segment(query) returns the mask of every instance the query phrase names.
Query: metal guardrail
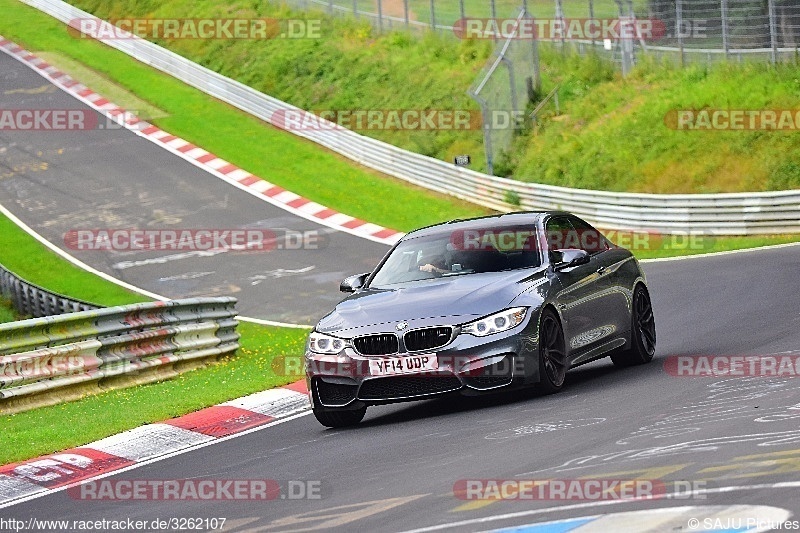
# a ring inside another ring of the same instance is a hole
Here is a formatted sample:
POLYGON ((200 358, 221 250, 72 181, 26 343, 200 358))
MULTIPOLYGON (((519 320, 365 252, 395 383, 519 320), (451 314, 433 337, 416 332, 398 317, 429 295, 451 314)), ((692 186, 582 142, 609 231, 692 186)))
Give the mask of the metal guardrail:
POLYGON ((230 297, 213 297, 142 303, 25 320, 0 325, 0 400, 29 395, 125 374, 131 374, 163 365, 230 353, 239 348, 235 304, 237 299, 230 297))
MULTIPOLYGON (((500 211, 562 209, 573 212, 602 228, 680 233, 703 231, 721 235, 800 233, 800 190, 750 193, 671 195, 603 192, 523 182, 483 174, 439 160, 401 149, 342 128, 333 129, 295 130, 290 132, 321 145, 363 165, 411 183, 500 211), (519 205, 510 205, 505 200, 512 193, 521 200, 519 205)), ((102 41, 108 45, 269 123, 276 111, 299 110, 295 107, 201 66, 175 53, 140 38, 102 41)), ((66 23, 75 19, 95 17, 60 0, 22 0, 28 4, 66 23)))
POLYGON ((17 276, 0 264, 0 295, 9 299, 18 313, 25 316, 40 317, 98 309, 98 306, 88 302, 67 297, 44 289, 17 276))

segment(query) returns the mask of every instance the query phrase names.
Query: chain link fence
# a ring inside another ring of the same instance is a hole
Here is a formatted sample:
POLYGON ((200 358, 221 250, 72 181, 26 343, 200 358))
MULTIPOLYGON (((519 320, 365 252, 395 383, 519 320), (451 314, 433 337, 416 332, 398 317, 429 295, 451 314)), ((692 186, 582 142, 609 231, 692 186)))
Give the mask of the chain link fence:
POLYGON ((305 10, 310 9, 369 21, 380 33, 393 30, 416 31, 436 31, 458 38, 494 39, 497 43, 495 52, 468 92, 481 107, 488 174, 503 175, 507 154, 520 127, 529 122, 523 114, 536 99, 540 81, 538 59, 538 46, 549 46, 563 53, 596 54, 616 64, 626 76, 639 59, 646 56, 673 61, 677 63, 756 60, 775 62, 800 58, 800 0, 284 0, 285 4, 305 10))
POLYGON ((507 152, 511 147, 516 131, 527 122, 526 118, 528 105, 533 102, 540 85, 538 66, 538 43, 534 40, 521 38, 524 31, 523 21, 530 18, 530 14, 523 9, 519 13, 510 32, 500 46, 496 48, 492 58, 467 93, 481 106, 485 150, 488 173, 495 174, 495 170, 500 170, 496 165, 505 165, 508 159, 507 152))
POLYGON ((548 26, 540 26, 551 30, 560 22, 565 25, 566 33, 540 31, 537 37, 541 41, 550 41, 561 47, 568 46, 583 54, 593 49, 620 64, 623 71, 631 67, 639 54, 650 54, 682 60, 711 61, 722 59, 742 60, 748 57, 775 62, 796 57, 800 52, 800 3, 796 0, 283 0, 287 5, 305 10, 313 9, 335 15, 354 17, 369 21, 381 32, 399 29, 439 31, 455 35, 454 29, 462 19, 514 19, 523 8, 534 18, 545 22, 548 26), (653 32, 628 39, 604 39, 602 35, 588 35, 586 22, 596 20, 600 24, 617 19, 624 25, 632 25, 634 20, 653 22, 653 32))

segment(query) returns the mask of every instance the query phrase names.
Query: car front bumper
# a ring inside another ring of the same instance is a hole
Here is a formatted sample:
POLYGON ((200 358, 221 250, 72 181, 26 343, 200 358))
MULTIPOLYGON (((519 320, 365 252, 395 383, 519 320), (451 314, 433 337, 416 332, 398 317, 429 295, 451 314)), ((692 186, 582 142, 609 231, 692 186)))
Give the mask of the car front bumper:
POLYGON ((447 345, 434 351, 395 354, 383 356, 365 356, 348 347, 336 356, 307 352, 305 362, 306 373, 314 407, 324 409, 357 409, 363 406, 416 400, 458 392, 466 395, 479 394, 515 385, 538 382, 538 339, 527 322, 508 332, 482 337, 460 333, 447 345), (370 362, 397 359, 411 360, 423 357, 436 357, 436 369, 389 374, 375 371, 370 362))

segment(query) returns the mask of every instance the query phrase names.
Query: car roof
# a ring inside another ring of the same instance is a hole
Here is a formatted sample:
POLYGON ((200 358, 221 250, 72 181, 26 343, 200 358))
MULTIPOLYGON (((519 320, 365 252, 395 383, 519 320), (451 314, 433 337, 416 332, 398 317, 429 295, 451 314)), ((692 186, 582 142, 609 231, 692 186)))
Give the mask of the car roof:
POLYGON ((558 215, 572 215, 563 211, 520 211, 518 212, 513 212, 466 219, 458 219, 421 228, 408 233, 402 240, 424 236, 437 234, 445 231, 456 231, 474 229, 481 229, 485 230, 489 227, 495 227, 499 228, 523 225, 534 225, 547 216, 558 215))

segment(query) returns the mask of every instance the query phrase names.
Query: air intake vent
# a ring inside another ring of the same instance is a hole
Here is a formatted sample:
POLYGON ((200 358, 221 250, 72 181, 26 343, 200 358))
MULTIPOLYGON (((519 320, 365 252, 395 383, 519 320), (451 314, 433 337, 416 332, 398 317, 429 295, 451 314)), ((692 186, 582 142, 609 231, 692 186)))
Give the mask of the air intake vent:
POLYGON ((359 391, 358 397, 363 400, 381 401, 394 400, 442 393, 460 389, 462 385, 459 379, 451 374, 441 376, 401 376, 381 378, 366 380, 362 385, 359 391))
POLYGON ((353 339, 353 345, 358 352, 363 355, 384 355, 397 353, 399 349, 398 340, 395 334, 378 334, 359 337, 353 339))
POLYGON ((404 339, 405 346, 408 351, 418 351, 435 349, 445 345, 450 342, 452 335, 452 327, 432 327, 410 331, 405 334, 404 339))

